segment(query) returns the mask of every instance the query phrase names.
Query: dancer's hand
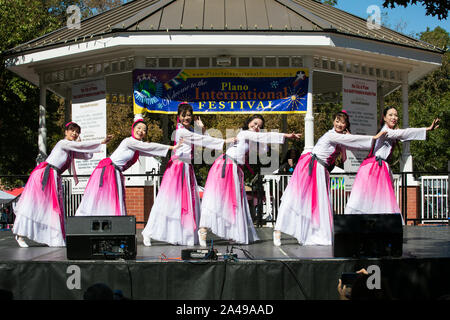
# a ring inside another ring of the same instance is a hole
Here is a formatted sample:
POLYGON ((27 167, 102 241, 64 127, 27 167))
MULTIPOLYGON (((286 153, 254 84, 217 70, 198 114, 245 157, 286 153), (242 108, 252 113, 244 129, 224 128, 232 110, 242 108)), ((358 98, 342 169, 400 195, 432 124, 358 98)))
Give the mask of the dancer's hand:
POLYGON ((346 285, 342 285, 342 282, 340 278, 339 280, 337 289, 339 296, 340 300, 349 300, 349 298, 348 297, 351 291, 351 288, 347 288, 347 286, 346 285))
POLYGON ((296 133, 289 133, 291 134, 287 134, 283 135, 286 137, 284 138, 293 139, 301 139, 299 138, 303 135, 299 133, 298 134, 296 133))
POLYGON ((440 119, 439 118, 435 118, 437 119, 434 119, 431 125, 425 130, 430 131, 431 131, 438 128, 439 126, 440 119))
POLYGON ((202 133, 204 133, 206 129, 204 125, 199 116, 195 116, 194 119, 194 125, 202 130, 202 133))
POLYGON ((380 131, 377 135, 373 136, 373 140, 376 140, 383 136, 387 134, 387 131, 380 131))
POLYGON ((103 141, 100 143, 105 144, 106 144, 110 142, 114 136, 115 135, 107 135, 103 141))
POLYGON ((225 143, 228 144, 232 143, 233 144, 237 142, 238 141, 237 137, 231 137, 233 138, 229 138, 225 140, 225 143))
POLYGON ((184 143, 184 139, 182 137, 175 146, 170 146, 169 149, 171 150, 175 150, 177 149, 184 143))

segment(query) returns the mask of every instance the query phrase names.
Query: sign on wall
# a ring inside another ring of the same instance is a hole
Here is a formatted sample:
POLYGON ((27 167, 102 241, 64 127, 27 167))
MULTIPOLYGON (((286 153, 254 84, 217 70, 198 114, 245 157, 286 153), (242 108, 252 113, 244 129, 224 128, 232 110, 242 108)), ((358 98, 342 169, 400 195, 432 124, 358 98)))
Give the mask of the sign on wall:
MULTIPOLYGON (((344 76, 343 79, 343 107, 347 112, 349 116, 351 125, 351 134, 368 135, 375 135, 377 131, 377 84, 376 80, 370 80, 344 76)), ((347 150, 347 160, 344 164, 345 171, 350 172, 356 172, 364 159, 368 155, 369 151, 353 151, 347 150)))
MULTIPOLYGON (((105 79, 92 81, 75 84, 72 89, 72 121, 80 125, 81 129, 80 139, 83 141, 102 140, 106 137, 106 96, 105 79)), ((94 153, 90 160, 75 160, 76 171, 78 175, 90 175, 97 165, 99 161, 106 157, 106 144, 101 144, 102 152, 94 153)), ((72 183, 72 193, 79 193, 84 191, 88 178, 79 178, 79 182, 77 186, 72 183)))
POLYGON ((225 114, 236 113, 272 113, 276 114, 306 113, 306 100, 308 88, 308 70, 304 68, 266 69, 236 69, 178 69, 174 70, 148 69, 137 69, 133 71, 134 113, 152 112, 157 113, 176 113, 179 102, 187 101, 191 104, 195 113, 225 114))

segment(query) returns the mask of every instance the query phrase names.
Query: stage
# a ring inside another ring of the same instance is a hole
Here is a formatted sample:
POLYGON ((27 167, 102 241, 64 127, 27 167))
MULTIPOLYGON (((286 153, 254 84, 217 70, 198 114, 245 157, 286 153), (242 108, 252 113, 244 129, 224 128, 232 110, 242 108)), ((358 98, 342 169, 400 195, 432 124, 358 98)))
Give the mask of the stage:
POLYGON ((437 299, 450 293, 450 225, 436 226, 405 226, 403 230, 403 255, 399 257, 371 258, 334 258, 332 246, 299 246, 294 238, 283 235, 282 247, 275 247, 272 242, 272 228, 257 228, 261 241, 250 245, 238 245, 213 237, 213 245, 220 255, 218 260, 181 260, 181 251, 184 247, 153 241, 151 247, 144 247, 139 229, 137 233, 137 256, 135 260, 67 260, 65 248, 49 248, 28 241, 30 248, 19 248, 10 230, 0 231, 0 289, 12 292, 16 300, 42 299, 61 300, 82 300, 85 289, 96 283, 104 283, 114 290, 121 290, 128 299, 177 300, 338 300, 337 288, 338 280, 342 272, 352 272, 375 265, 380 268, 383 285, 387 285, 394 299, 437 299), (229 255, 231 250, 236 259, 229 255))

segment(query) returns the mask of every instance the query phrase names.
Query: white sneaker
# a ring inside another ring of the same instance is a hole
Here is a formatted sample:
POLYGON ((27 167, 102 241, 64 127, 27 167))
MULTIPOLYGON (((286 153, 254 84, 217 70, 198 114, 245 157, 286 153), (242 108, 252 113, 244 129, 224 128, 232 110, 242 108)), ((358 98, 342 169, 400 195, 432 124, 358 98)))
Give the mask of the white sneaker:
POLYGON ((198 230, 198 232, 199 242, 200 246, 205 247, 207 247, 206 240, 207 235, 207 231, 198 230))
POLYGON ((273 234, 273 241, 275 246, 281 246, 281 232, 278 231, 274 231, 273 234))
POLYGON ((29 247, 25 241, 23 237, 19 236, 16 235, 15 238, 20 247, 24 248, 28 248, 29 247))
POLYGON ((148 247, 151 246, 151 238, 147 236, 143 236, 143 244, 148 247))

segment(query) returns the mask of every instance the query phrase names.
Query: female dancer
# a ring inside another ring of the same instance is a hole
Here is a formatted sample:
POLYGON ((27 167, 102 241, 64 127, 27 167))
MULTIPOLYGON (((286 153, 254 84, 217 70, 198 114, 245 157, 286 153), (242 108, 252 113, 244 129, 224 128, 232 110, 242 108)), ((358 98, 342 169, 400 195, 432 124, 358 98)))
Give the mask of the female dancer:
POLYGON ((80 126, 72 121, 65 125, 65 138, 57 143, 48 157, 45 162, 40 163, 32 172, 29 178, 15 210, 16 218, 14 223, 13 232, 20 247, 29 247, 23 239, 26 237, 36 242, 46 244, 51 247, 55 246, 65 246, 65 221, 62 184, 60 174, 73 165, 74 159, 82 159, 87 160, 93 157, 93 153, 101 151, 100 145, 108 143, 113 136, 109 135, 102 141, 93 141, 83 142, 77 141, 81 130, 80 126))
POLYGON ((147 133, 147 126, 143 119, 138 119, 133 124, 131 130, 131 137, 125 138, 111 156, 100 161, 96 168, 91 175, 85 190, 83 198, 76 213, 76 216, 88 216, 109 215, 126 216, 125 189, 124 178, 122 172, 126 170, 134 164, 139 158, 139 156, 154 156, 165 157, 168 151, 176 148, 179 146, 171 146, 154 143, 142 142, 147 133))
POLYGON ((345 159, 345 148, 369 150, 373 139, 377 139, 386 132, 380 132, 376 137, 349 134, 350 124, 348 114, 344 111, 337 113, 334 117, 333 128, 324 134, 317 142, 312 151, 301 156, 287 187, 283 194, 273 237, 275 247, 281 245, 281 232, 294 236, 301 245, 331 245, 332 235, 332 211, 329 193, 329 169, 333 166, 339 154, 345 159))
POLYGON ((250 152, 257 151, 250 148, 249 141, 253 141, 259 143, 270 143, 283 144, 285 138, 293 138, 298 139, 301 134, 288 134, 273 132, 259 132, 264 126, 264 119, 260 114, 256 114, 248 118, 242 129, 237 136, 237 143, 233 144, 224 154, 217 158, 209 172, 204 191, 202 200, 199 237, 200 241, 200 245, 206 247, 207 228, 210 228, 213 233, 223 238, 233 240, 239 243, 247 244, 259 240, 253 224, 245 191, 244 178, 243 171, 241 167, 244 163, 246 156, 250 152))
MULTIPOLYGON (((199 134, 193 132, 192 124, 193 116, 193 110, 191 105, 187 103, 182 103, 178 106, 177 119, 177 128, 175 134, 175 143, 182 139, 185 141, 175 152, 172 156, 165 171, 158 194, 152 207, 147 225, 142 232, 144 245, 151 246, 151 238, 161 241, 177 244, 193 246, 198 243, 197 226, 200 216, 200 201, 197 184, 192 164, 193 154, 193 146, 196 145, 208 148, 222 150, 225 140, 211 137, 205 134, 199 134)), ((194 123, 202 129, 202 133, 205 133, 205 127, 198 117, 194 123)))
POLYGON ((359 168, 345 209, 344 214, 391 214, 395 213, 400 214, 400 209, 397 203, 394 191, 392 173, 386 160, 391 156, 394 146, 398 141, 425 140, 427 131, 431 131, 439 127, 438 123, 441 119, 435 119, 429 127, 425 128, 418 128, 396 129, 398 121, 398 115, 397 110, 393 107, 386 107, 383 111, 383 119, 381 120, 382 130, 388 132, 385 136, 375 142, 369 155, 362 163, 359 168))

